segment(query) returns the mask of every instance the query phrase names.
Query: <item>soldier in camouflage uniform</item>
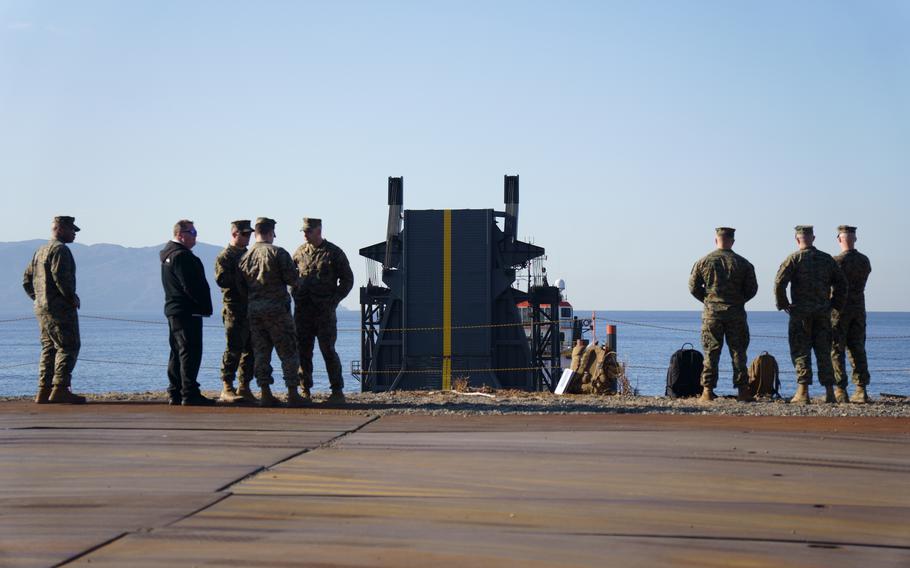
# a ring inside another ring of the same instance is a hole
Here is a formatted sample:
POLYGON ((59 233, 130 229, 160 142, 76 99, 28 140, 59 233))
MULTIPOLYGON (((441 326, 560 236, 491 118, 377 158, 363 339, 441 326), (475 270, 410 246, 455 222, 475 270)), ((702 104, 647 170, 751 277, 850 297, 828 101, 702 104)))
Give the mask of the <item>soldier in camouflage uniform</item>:
POLYGON ((297 390, 299 361, 293 320, 291 315, 288 288, 296 283, 297 273, 293 262, 287 251, 272 244, 275 237, 275 221, 261 216, 255 224, 256 242, 240 259, 239 268, 247 291, 250 326, 254 356, 254 373, 261 390, 260 401, 261 406, 276 406, 278 401, 271 392, 270 385, 274 383, 272 375, 271 356, 273 347, 277 352, 281 362, 284 381, 288 391, 287 405, 292 407, 301 406, 305 402, 297 390))
POLYGON ((869 401, 866 389, 870 379, 865 348, 866 332, 866 317, 864 291, 868 277, 871 272, 871 264, 869 258, 855 249, 856 235, 856 227, 841 224, 838 228, 838 242, 843 252, 834 258, 844 274, 848 284, 847 300, 843 309, 832 311, 833 344, 831 356, 836 378, 836 386, 845 391, 847 386, 845 351, 849 352, 850 363, 852 368, 852 380, 855 386, 854 394, 850 398, 850 402, 865 403, 869 401))
POLYGON ((846 393, 834 387, 834 373, 830 355, 831 343, 831 309, 841 310, 844 306, 847 292, 847 282, 841 270, 831 256, 815 248, 813 226, 796 226, 796 239, 799 249, 788 257, 781 265, 775 280, 776 309, 786 311, 789 315, 789 340, 792 360, 797 374, 797 392, 790 402, 809 404, 808 386, 812 383, 811 351, 815 351, 818 368, 819 381, 826 389, 826 402, 846 402, 846 393), (789 284, 792 301, 788 299, 786 289, 789 284))
POLYGON ((353 286, 353 275, 347 257, 338 246, 322 238, 322 224, 320 219, 304 218, 302 230, 307 242, 298 248, 293 256, 299 272, 298 285, 294 288, 295 316, 300 364, 299 379, 307 398, 313 385, 313 347, 317 339, 328 372, 331 388, 330 403, 344 403, 342 369, 340 359, 335 349, 337 334, 336 309, 340 301, 348 295, 353 286))
POLYGON ((725 338, 731 355, 734 370, 733 384, 738 390, 738 400, 745 402, 753 400, 748 388, 747 351, 750 339, 745 304, 757 294, 758 286, 753 265, 743 257, 733 252, 735 229, 727 227, 716 228, 716 249, 695 263, 689 279, 689 292, 704 305, 702 319, 702 341, 705 354, 701 379, 703 390, 700 400, 707 402, 716 398, 714 394, 718 378, 718 365, 725 338))
POLYGON ((253 231, 250 220, 236 220, 231 224, 231 241, 215 259, 215 279, 223 293, 223 308, 222 313, 226 339, 226 348, 222 357, 221 374, 223 385, 221 400, 228 402, 242 401, 253 402, 258 401, 249 388, 254 372, 254 359, 250 331, 246 292, 238 267, 239 260, 246 251, 253 231), (234 391, 234 375, 238 375, 238 390, 234 391))
POLYGON ((58 216, 53 219, 51 240, 37 250, 24 272, 23 288, 34 303, 34 311, 39 324, 41 348, 39 363, 38 391, 35 400, 37 404, 52 403, 85 403, 85 398, 70 392, 72 374, 81 345, 77 311, 80 307, 80 300, 76 292, 76 266, 71 252, 66 245, 74 241, 79 228, 71 216, 58 216))

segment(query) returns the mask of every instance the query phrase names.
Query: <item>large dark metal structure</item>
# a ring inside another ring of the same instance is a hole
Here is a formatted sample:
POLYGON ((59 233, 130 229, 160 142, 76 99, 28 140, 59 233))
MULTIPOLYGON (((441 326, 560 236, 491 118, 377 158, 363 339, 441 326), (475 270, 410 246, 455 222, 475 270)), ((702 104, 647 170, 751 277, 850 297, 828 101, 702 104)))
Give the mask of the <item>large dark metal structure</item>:
POLYGON ((545 253, 543 248, 517 239, 519 193, 518 176, 505 176, 505 211, 461 209, 455 210, 403 210, 403 178, 390 177, 388 188, 389 214, 385 241, 359 250, 361 255, 381 265, 381 272, 360 289, 362 322, 361 333, 362 356, 359 371, 364 392, 402 389, 449 389, 455 379, 466 379, 471 386, 533 390, 553 388, 560 372, 558 311, 559 289, 549 286, 530 286, 527 293, 513 287, 517 270, 545 253), (523 326, 516 303, 529 301, 530 323, 523 326))

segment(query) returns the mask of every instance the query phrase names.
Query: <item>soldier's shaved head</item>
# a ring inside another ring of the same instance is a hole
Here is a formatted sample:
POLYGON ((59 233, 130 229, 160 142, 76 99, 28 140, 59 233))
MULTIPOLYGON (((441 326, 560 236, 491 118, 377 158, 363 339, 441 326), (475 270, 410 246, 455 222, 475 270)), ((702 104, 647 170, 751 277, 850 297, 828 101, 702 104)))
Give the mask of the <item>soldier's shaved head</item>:
POLYGON ((715 242, 718 249, 722 249, 727 250, 732 249, 734 244, 735 240, 732 236, 720 235, 715 236, 715 242))
POLYGON ((798 233, 795 237, 797 243, 798 249, 803 250, 812 247, 814 242, 815 238, 814 234, 808 233, 798 233))
POLYGON ((854 250, 857 238, 855 232, 840 232, 838 235, 837 240, 841 250, 844 251, 854 250))
POLYGON ((255 231, 255 241, 258 242, 273 243, 276 235, 274 225, 264 224, 261 225, 257 224, 255 231))

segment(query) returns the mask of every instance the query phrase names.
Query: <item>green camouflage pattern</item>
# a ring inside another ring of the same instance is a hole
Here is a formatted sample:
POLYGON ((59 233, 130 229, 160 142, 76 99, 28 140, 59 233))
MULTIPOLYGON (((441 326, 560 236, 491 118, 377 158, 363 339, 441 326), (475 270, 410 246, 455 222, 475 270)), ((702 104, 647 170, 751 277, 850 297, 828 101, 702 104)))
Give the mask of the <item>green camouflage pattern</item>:
POLYGON ((299 376, 300 384, 306 388, 313 388, 313 355, 314 345, 317 341, 325 364, 332 390, 341 390, 344 384, 340 359, 335 349, 337 337, 337 320, 335 311, 339 302, 350 293, 354 282, 353 273, 345 253, 336 245, 324 239, 318 247, 308 242, 298 247, 293 256, 299 272, 298 283, 293 292, 295 304, 295 315, 300 363, 299 376))
POLYGON ((292 256, 299 272, 299 280, 294 289, 294 301, 308 299, 314 304, 334 308, 349 294, 353 286, 354 278, 349 262, 344 252, 337 246, 326 240, 317 247, 307 242, 299 247, 292 256))
POLYGON ((335 349, 335 343, 337 339, 337 319, 334 306, 326 306, 315 304, 308 300, 296 300, 294 316, 298 341, 297 346, 300 363, 298 378, 301 386, 311 390, 313 383, 313 362, 314 344, 318 340, 320 351, 324 360, 332 390, 342 390, 344 385, 341 361, 335 349))
POLYGON ((834 259, 828 254, 813 247, 809 247, 793 253, 781 264, 775 279, 775 297, 778 310, 789 309, 791 313, 811 314, 831 311, 830 309, 842 309, 846 301, 847 289, 847 281, 834 259), (787 288, 789 284, 791 300, 787 299, 787 288))
POLYGON ((788 334, 792 361, 796 371, 798 384, 812 384, 812 352, 814 352, 818 367, 819 382, 825 386, 834 384, 834 373, 831 357, 832 334, 831 325, 832 309, 842 309, 846 301, 847 281, 834 259, 828 254, 812 246, 793 253, 780 265, 775 281, 775 294, 777 309, 789 311, 788 334), (792 301, 787 296, 788 284, 792 301))
POLYGON ((233 383, 236 376, 241 385, 248 385, 253 378, 255 357, 252 346, 251 330, 248 311, 245 309, 239 310, 226 304, 221 312, 225 331, 226 347, 222 357, 221 372, 222 381, 226 383, 233 383))
POLYGON ((866 336, 866 317, 865 310, 852 309, 832 313, 832 333, 833 337, 831 353, 831 359, 835 375, 835 384, 843 388, 847 387, 846 356, 849 352, 849 359, 852 370, 852 381, 855 385, 866 386, 870 381, 870 376, 865 346, 866 336))
POLYGON ((39 359, 38 384, 39 388, 46 388, 52 386, 57 386, 69 388, 71 384, 72 374, 76 364, 81 345, 77 311, 74 307, 66 311, 53 314, 45 312, 36 314, 39 325, 41 351, 39 359))
POLYGON ((860 310, 865 311, 865 297, 864 293, 867 281, 871 271, 871 263, 867 256, 854 249, 845 251, 833 258, 842 271, 847 282, 848 286, 846 299, 843 310, 847 311, 854 310, 860 310))
POLYGON ((267 243, 256 243, 240 258, 239 267, 247 295, 249 309, 251 314, 258 310, 273 310, 277 307, 290 306, 290 296, 287 287, 297 285, 297 271, 293 261, 287 251, 280 247, 267 243))
POLYGON ((76 266, 70 249, 62 242, 52 238, 48 243, 39 248, 26 268, 23 278, 23 287, 28 296, 33 300, 35 313, 65 313, 76 308, 80 302, 76 291, 76 266))
POLYGON ((733 370, 733 387, 748 385, 748 362, 747 351, 750 341, 750 335, 747 317, 744 312, 740 317, 711 318, 703 317, 701 335, 704 354, 703 368, 701 378, 701 385, 712 389, 716 388, 718 380, 720 356, 725 340, 731 355, 733 370))
POLYGON ((239 267, 247 293, 250 329, 254 362, 254 374, 259 386, 273 384, 271 357, 274 348, 280 359, 285 384, 289 387, 296 387, 298 379, 299 360, 294 322, 291 316, 288 288, 296 283, 297 271, 289 254, 282 248, 266 243, 256 243, 240 258, 239 267))
POLYGON ((61 241, 53 239, 39 248, 26 268, 23 277, 23 289, 33 301, 33 307, 38 322, 41 351, 39 358, 38 384, 40 388, 59 386, 69 388, 81 345, 77 311, 79 300, 76 290, 76 266, 70 249, 61 241))
POLYGON ((223 305, 238 305, 245 309, 247 302, 246 289, 242 282, 243 278, 239 270, 239 260, 247 251, 247 247, 237 247, 233 245, 228 245, 216 256, 214 273, 217 285, 222 289, 223 305))
POLYGON ((221 378, 224 383, 233 383, 236 376, 241 385, 248 385, 253 378, 254 368, 254 358, 249 320, 247 292, 239 266, 239 261, 246 252, 248 248, 229 245, 220 252, 215 261, 215 281, 222 290, 223 302, 222 317, 225 331, 226 347, 222 357, 221 378))
POLYGON ((716 249, 695 263, 689 277, 689 290, 691 295, 703 303, 701 338, 704 355, 701 383, 703 387, 716 388, 719 374, 719 360, 725 341, 730 352, 733 366, 733 386, 738 387, 748 383, 748 360, 747 353, 750 337, 745 304, 757 295, 758 285, 754 267, 748 260, 729 249, 716 249))
POLYGON ((812 385, 812 352, 814 351, 818 367, 819 382, 823 385, 834 385, 834 371, 830 354, 831 344, 831 322, 830 309, 807 313, 791 311, 788 330, 791 358, 796 372, 798 384, 812 385))
POLYGON ((865 288, 871 271, 871 263, 867 256, 854 249, 843 252, 833 258, 841 269, 848 284, 847 297, 843 309, 832 311, 832 323, 833 337, 831 355, 835 376, 835 383, 842 388, 847 387, 846 356, 848 352, 852 373, 852 382, 857 385, 866 386, 870 381, 865 344, 866 334, 865 288))
POLYGON ((754 266, 743 257, 728 249, 716 249, 695 263, 692 269, 689 280, 689 292, 704 305, 703 318, 723 319, 728 318, 737 319, 745 315, 745 304, 757 294, 758 286, 754 266))
POLYGON ((271 365, 272 350, 276 351, 281 362, 282 373, 284 382, 287 387, 297 387, 298 380, 299 361, 294 323, 290 312, 290 308, 288 304, 283 308, 277 306, 267 309, 261 309, 251 310, 249 317, 253 352, 254 366, 254 373, 257 383, 260 387, 273 384, 273 369, 271 365))

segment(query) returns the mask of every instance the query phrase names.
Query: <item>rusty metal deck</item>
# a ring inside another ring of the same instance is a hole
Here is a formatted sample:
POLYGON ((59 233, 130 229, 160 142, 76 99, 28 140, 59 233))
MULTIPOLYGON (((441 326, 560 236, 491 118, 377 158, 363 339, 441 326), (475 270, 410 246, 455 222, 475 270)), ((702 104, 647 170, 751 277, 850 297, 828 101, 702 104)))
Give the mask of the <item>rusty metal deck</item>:
POLYGON ((631 415, 460 416, 371 416, 312 410, 188 409, 142 404, 112 404, 71 407, 0 403, 0 566, 90 565, 95 566, 480 566, 503 565, 540 566, 910 566, 910 421, 904 419, 631 415))

